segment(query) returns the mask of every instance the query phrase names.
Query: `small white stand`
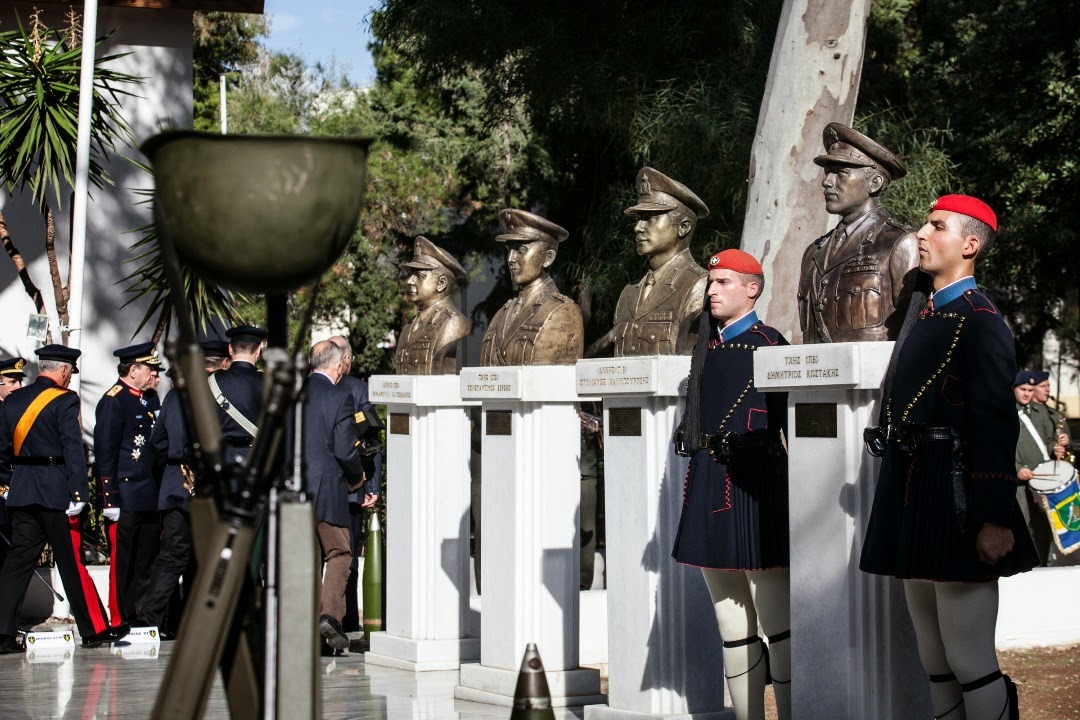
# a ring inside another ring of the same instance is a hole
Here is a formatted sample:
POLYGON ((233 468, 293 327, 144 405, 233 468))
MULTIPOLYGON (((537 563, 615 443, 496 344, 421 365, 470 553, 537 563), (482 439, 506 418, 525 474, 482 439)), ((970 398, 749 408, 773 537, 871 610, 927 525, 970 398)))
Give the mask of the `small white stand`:
POLYGON ((790 535, 791 539, 792 705, 800 719, 859 720, 930 717, 927 680, 921 665, 900 581, 859 571, 860 552, 876 486, 879 462, 865 451, 862 435, 865 427, 876 424, 881 385, 893 346, 891 342, 864 342, 760 348, 755 353, 755 387, 761 391, 789 391, 788 418, 790 535))
POLYGON ((372 376, 369 385, 370 402, 388 405, 387 440, 387 472, 394 486, 387 507, 387 571, 386 632, 372 633, 370 651, 365 654, 365 663, 415 671, 456 670, 461 663, 479 659, 479 639, 466 637, 469 588, 470 429, 467 405, 477 404, 461 400, 457 375, 435 376, 372 376))
POLYGON ((669 555, 681 515, 681 488, 688 462, 674 453, 672 438, 682 413, 690 356, 637 356, 578 361, 577 386, 580 395, 603 395, 605 408, 604 439, 606 489, 608 608, 608 704, 586 707, 586 720, 630 720, 734 717, 724 706, 722 645, 708 592, 699 569, 677 564, 669 555))
POLYGON ((521 366, 462 369, 461 397, 483 401, 482 456, 482 575, 484 579, 480 664, 462 664, 455 698, 511 707, 522 655, 527 644, 536 642, 546 671, 553 707, 578 706, 602 702, 599 670, 579 668, 579 589, 580 423, 576 408, 574 366, 521 366))

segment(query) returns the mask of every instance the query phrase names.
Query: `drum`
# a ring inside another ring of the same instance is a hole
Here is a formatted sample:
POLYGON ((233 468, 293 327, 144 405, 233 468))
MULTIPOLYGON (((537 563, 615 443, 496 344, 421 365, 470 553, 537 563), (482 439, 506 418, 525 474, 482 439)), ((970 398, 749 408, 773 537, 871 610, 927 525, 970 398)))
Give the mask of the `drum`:
POLYGON ((1054 495, 1065 489, 1068 485, 1077 479, 1077 471, 1073 465, 1063 460, 1051 460, 1040 464, 1033 469, 1034 476, 1029 482, 1029 486, 1033 491, 1043 495, 1054 495))

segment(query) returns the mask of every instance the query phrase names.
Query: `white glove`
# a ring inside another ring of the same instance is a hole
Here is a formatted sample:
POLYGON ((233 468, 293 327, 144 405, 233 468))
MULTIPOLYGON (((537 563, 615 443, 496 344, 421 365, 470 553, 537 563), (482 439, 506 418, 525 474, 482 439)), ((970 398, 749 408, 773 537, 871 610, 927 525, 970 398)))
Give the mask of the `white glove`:
POLYGON ((8 487, 4 487, 2 493, 0 493, 0 498, 4 499, 5 501, 8 497, 9 493, 9 489, 8 487))
POLYGON ((104 517, 111 522, 115 523, 118 522, 120 514, 120 508, 104 508, 103 513, 104 517))
POLYGON ((69 507, 66 511, 66 514, 70 517, 76 517, 80 515, 83 510, 85 506, 85 502, 69 502, 69 507))

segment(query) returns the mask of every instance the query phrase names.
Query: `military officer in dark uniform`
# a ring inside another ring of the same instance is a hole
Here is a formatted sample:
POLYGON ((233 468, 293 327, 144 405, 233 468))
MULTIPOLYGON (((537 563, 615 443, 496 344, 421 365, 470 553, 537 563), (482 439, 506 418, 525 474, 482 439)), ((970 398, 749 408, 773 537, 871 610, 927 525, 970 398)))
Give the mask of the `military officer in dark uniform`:
POLYGON ((694 348, 708 271, 695 261, 689 249, 698 221, 709 216, 709 209, 701 199, 684 185, 649 167, 640 169, 637 178, 638 203, 623 211, 636 219, 634 227, 637 253, 647 257, 650 269, 639 282, 627 285, 621 293, 614 315, 615 356, 689 354, 694 348))
POLYGON ((867 136, 839 123, 829 123, 822 134, 826 153, 813 160, 826 171, 823 186, 827 212, 842 217, 836 228, 809 245, 803 255, 797 299, 804 343, 891 340, 897 337, 917 276, 918 255, 913 230, 893 219, 880 201, 890 183, 906 175, 906 166, 896 155, 867 136))
MULTIPOLYGON (((194 565, 190 517, 188 511, 189 499, 194 493, 196 482, 193 470, 195 454, 188 431, 180 395, 171 391, 165 398, 154 426, 150 444, 153 451, 155 477, 159 483, 158 504, 162 527, 160 550, 152 571, 148 588, 137 605, 137 626, 157 626, 163 639, 172 639, 175 628, 167 627, 167 613, 181 577, 191 577, 194 565)), ((218 340, 200 342, 205 357, 207 374, 215 372, 228 357, 228 344, 218 340)))
POLYGON ((153 341, 115 350, 114 354, 118 359, 118 380, 97 403, 94 436, 94 448, 111 556, 109 600, 112 624, 129 623, 135 618, 136 604, 148 586, 151 571, 157 555, 160 531, 160 516, 157 509, 158 486, 154 478, 152 452, 149 445, 155 417, 143 392, 149 387, 153 371, 160 363, 153 341))
POLYGON ((267 337, 267 330, 250 326, 239 326, 227 330, 231 362, 228 368, 210 376, 212 394, 218 404, 224 444, 227 460, 239 464, 243 462, 255 436, 263 402, 264 383, 263 374, 255 367, 261 355, 262 343, 267 337))
POLYGON ((398 340, 395 361, 397 373, 411 375, 452 374, 457 372, 457 352, 460 341, 471 332, 471 323, 454 303, 458 284, 466 278, 465 271, 453 256, 421 236, 416 238, 413 259, 402 265, 410 271, 406 282, 408 289, 406 297, 418 307, 417 316, 403 330, 398 340))
POLYGON ((519 289, 519 294, 508 302, 495 314, 482 340, 480 365, 487 366, 540 365, 572 364, 582 356, 584 345, 583 320, 580 308, 568 297, 560 293, 548 270, 555 261, 559 244, 567 239, 568 233, 565 229, 535 214, 515 209, 504 209, 498 214, 504 232, 496 237, 496 241, 506 244, 508 268, 513 282, 519 289))
MULTIPOLYGON (((25 359, 20 357, 0 359, 0 403, 2 403, 10 393, 21 387, 25 376, 24 370, 26 363, 25 359)), ((0 567, 6 558, 8 549, 8 543, 11 538, 11 530, 10 517, 6 510, 4 497, 7 491, 0 490, 0 533, 3 537, 0 541, 0 567)))
POLYGON ((994 642, 998 603, 998 578, 1025 572, 1039 563, 1016 499, 1017 473, 1013 463, 1019 428, 1011 386, 1016 373, 1014 341, 998 309, 977 287, 973 275, 977 259, 984 255, 995 238, 998 219, 987 204, 968 195, 946 195, 935 201, 926 223, 917 231, 920 269, 928 275, 934 291, 924 310, 908 313, 886 377, 880 427, 867 429, 867 449, 883 458, 859 567, 865 571, 902 579, 923 666, 929 677, 932 706, 936 718, 1018 718, 1014 685, 1000 673, 994 642))
POLYGON ((78 395, 66 389, 76 369, 79 350, 57 345, 48 345, 37 350, 40 372, 34 383, 11 394, 0 407, 0 485, 5 486, 13 530, 12 547, 0 573, 0 653, 23 652, 15 640, 17 611, 46 542, 50 545, 84 646, 93 646, 118 640, 129 632, 126 625, 110 628, 106 612, 81 557, 81 525, 79 519, 88 498, 89 490, 80 421, 78 395))
POLYGON ((714 607, 723 643, 723 665, 737 720, 763 720, 767 667, 771 672, 780 720, 790 720, 790 615, 787 457, 784 436, 787 394, 759 392, 753 385, 754 352, 757 348, 789 344, 777 330, 761 322, 753 309, 766 281, 759 261, 741 250, 727 250, 710 257, 707 296, 691 365, 685 413, 676 436, 676 451, 692 458, 683 489, 683 509, 672 555, 678 563, 701 567, 714 607), (769 639, 767 650, 758 628, 769 639))

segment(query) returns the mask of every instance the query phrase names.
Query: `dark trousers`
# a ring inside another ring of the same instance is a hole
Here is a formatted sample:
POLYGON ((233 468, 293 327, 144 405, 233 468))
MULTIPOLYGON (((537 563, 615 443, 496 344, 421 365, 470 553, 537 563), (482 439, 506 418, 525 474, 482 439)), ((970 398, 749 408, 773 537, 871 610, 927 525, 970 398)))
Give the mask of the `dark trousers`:
POLYGON ((164 627, 170 601, 178 587, 178 581, 193 562, 192 536, 188 511, 178 508, 162 511, 161 520, 162 532, 159 552, 151 573, 146 591, 137 604, 137 612, 138 622, 143 625, 164 627))
POLYGON ((353 556, 350 566, 348 580, 346 586, 346 610, 342 623, 343 629, 347 632, 357 631, 361 629, 358 597, 359 581, 359 554, 365 543, 366 535, 364 523, 368 509, 363 507, 358 503, 349 503, 350 519, 349 527, 350 531, 353 556))
POLYGON ((9 508, 12 522, 12 545, 0 574, 0 634, 15 636, 17 629, 17 612, 46 542, 51 546, 69 604, 80 634, 84 637, 106 631, 108 624, 105 609, 81 557, 81 526, 77 517, 68 518, 64 511, 35 506, 9 508))
POLYGON ((156 511, 131 511, 121 510, 119 522, 108 524, 111 557, 109 602, 112 626, 132 622, 136 616, 136 606, 148 588, 153 567, 158 553, 161 529, 160 514, 156 511))

